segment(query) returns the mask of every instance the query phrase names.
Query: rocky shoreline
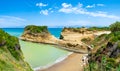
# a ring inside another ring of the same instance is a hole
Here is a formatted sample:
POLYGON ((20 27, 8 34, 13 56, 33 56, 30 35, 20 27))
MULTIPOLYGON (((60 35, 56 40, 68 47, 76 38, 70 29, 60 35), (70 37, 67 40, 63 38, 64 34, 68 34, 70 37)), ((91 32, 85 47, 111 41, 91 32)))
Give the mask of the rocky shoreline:
POLYGON ((86 28, 82 28, 77 30, 78 31, 73 31, 72 29, 74 28, 68 29, 70 28, 64 28, 63 31, 62 30, 60 37, 61 35, 60 39, 57 39, 57 38, 50 34, 46 27, 44 29, 43 27, 45 26, 27 26, 27 28, 30 28, 26 30, 26 27, 24 31, 24 32, 20 38, 21 40, 33 42, 38 43, 40 43, 54 45, 60 48, 70 51, 78 53, 88 53, 88 46, 87 46, 84 44, 83 43, 81 40, 84 38, 90 38, 90 40, 93 40, 95 37, 96 36, 103 34, 107 34, 111 32, 107 31, 99 31, 93 32, 95 31, 90 31, 86 28), (34 31, 35 32, 31 32, 34 30, 36 30, 37 27, 38 30, 37 31, 42 28, 42 31, 38 32, 34 31), (31 31, 30 29, 32 29, 32 31, 31 31), (34 29, 32 28, 34 27, 34 29))

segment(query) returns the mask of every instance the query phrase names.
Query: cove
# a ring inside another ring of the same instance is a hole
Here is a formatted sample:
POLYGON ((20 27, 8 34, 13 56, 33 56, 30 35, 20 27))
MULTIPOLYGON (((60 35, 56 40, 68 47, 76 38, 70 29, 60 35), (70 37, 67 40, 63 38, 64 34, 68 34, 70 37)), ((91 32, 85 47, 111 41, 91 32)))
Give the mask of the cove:
POLYGON ((21 48, 25 58, 25 62, 26 61, 30 64, 33 69, 38 68, 38 67, 42 68, 46 66, 46 67, 52 65, 57 62, 61 61, 61 59, 64 59, 70 52, 64 50, 58 49, 60 48, 55 48, 54 46, 46 44, 42 44, 29 42, 23 41, 20 40, 20 42, 21 48))
MULTIPOLYGON (((41 67, 39 68, 47 67, 61 61, 70 54, 70 52, 57 48, 51 45, 43 44, 35 43, 24 41, 19 40, 21 48, 22 51, 24 56, 25 60, 26 61, 30 64, 33 69, 37 68, 41 67)), ((3 30, 10 34, 19 38, 23 32, 24 30, 24 28, 3 28, 3 30)), ((54 36, 59 37, 60 33, 62 29, 60 28, 49 28, 49 30, 54 36)))

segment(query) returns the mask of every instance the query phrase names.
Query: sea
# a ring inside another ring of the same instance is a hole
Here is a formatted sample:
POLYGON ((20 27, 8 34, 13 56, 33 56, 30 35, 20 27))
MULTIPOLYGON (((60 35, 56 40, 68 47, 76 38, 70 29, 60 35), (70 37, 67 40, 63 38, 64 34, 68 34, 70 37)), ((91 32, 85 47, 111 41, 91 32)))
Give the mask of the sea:
MULTIPOLYGON (((68 58, 66 57, 72 53, 70 52, 68 52, 68 51, 57 48, 54 46, 46 44, 33 43, 31 42, 23 41, 19 39, 19 41, 21 48, 22 51, 25 59, 24 60, 29 63, 31 67, 35 70, 40 69, 44 69, 49 67, 65 59, 66 58, 68 58)), ((24 28, 3 28, 3 30, 10 34, 10 35, 15 36, 19 38, 22 34, 24 32, 24 28)), ((49 32, 53 35, 58 38, 60 37, 60 34, 62 30, 62 28, 48 28, 49 32)))

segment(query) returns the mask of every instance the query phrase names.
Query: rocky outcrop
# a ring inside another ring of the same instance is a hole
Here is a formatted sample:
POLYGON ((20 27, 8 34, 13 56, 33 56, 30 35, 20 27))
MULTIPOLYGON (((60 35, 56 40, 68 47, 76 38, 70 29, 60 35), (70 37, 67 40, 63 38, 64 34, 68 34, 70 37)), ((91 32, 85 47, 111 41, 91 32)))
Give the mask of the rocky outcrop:
POLYGON ((91 68, 91 71, 106 71, 104 70, 113 71, 118 71, 116 70, 120 71, 118 70, 120 63, 120 45, 119 47, 120 42, 118 41, 114 43, 112 42, 108 42, 106 46, 99 48, 97 52, 95 53, 90 53, 88 57, 88 60, 89 64, 85 67, 89 70, 86 71, 90 71, 91 68), (88 66, 93 65, 90 67, 88 66))
POLYGON ((83 42, 82 40, 84 39, 89 42, 93 40, 94 40, 95 37, 100 35, 103 34, 107 34, 111 33, 108 31, 104 32, 106 31, 90 31, 89 29, 85 28, 64 28, 61 33, 60 38, 62 40, 66 42, 67 44, 64 45, 67 46, 69 48, 72 46, 73 49, 82 50, 80 49, 88 50, 88 48, 92 47, 84 43, 83 42))
POLYGON ((90 38, 90 40, 93 40, 94 39, 96 35, 94 35, 98 33, 96 32, 90 31, 86 28, 64 28, 61 33, 60 38, 60 39, 55 38, 54 36, 50 34, 46 26, 38 26, 30 25, 26 27, 25 28, 24 32, 20 38, 20 39, 24 40, 29 41, 40 43, 45 43, 57 45, 63 48, 71 51, 78 52, 87 53, 88 51, 87 52, 88 48, 87 50, 88 45, 86 46, 81 40, 84 38, 90 38))
MULTIPOLYGON (((42 43, 47 44, 45 43, 50 44, 51 44, 59 46, 64 49, 72 51, 79 52, 79 50, 84 51, 82 52, 87 53, 87 49, 82 45, 80 41, 78 43, 77 39, 79 38, 73 38, 69 37, 68 39, 72 39, 70 40, 63 40, 62 37, 67 37, 64 35, 62 36, 61 34, 61 39, 58 39, 56 38, 52 35, 51 35, 47 29, 47 27, 43 26, 35 26, 31 25, 26 27, 25 28, 24 32, 20 38, 21 39, 27 41, 37 42, 38 43, 42 43), (37 31, 36 29, 37 27, 37 31), (42 31, 41 29, 42 27, 42 31)), ((79 37, 79 34, 75 35, 79 37)), ((72 36, 71 34, 70 36, 72 36)), ((73 37, 75 37, 74 35, 73 37)))
POLYGON ((24 32, 20 38, 20 39, 24 40, 29 41, 40 43, 44 43, 53 44, 57 44, 58 43, 58 39, 54 37, 54 36, 49 33, 49 31, 48 31, 46 26, 34 26, 33 25, 29 26, 25 27, 25 28, 24 32), (30 29, 27 29, 28 28, 30 29), (37 30, 36 31, 36 29, 37 29, 37 30))
POLYGON ((120 42, 119 41, 115 43, 111 49, 111 51, 109 57, 114 58, 119 56, 120 54, 120 49, 118 45, 120 42))
POLYGON ((106 46, 107 47, 101 48, 94 54, 90 54, 89 56, 89 58, 90 56, 89 61, 93 60, 91 61, 96 61, 101 62, 103 56, 106 56, 108 58, 115 58, 115 59, 119 58, 120 53, 120 49, 118 45, 120 42, 120 41, 116 42, 113 44, 112 42, 108 42, 106 46), (92 56, 91 57, 91 55, 92 55, 92 56))
POLYGON ((118 43, 120 43, 120 42, 117 42, 113 44, 114 43, 108 42, 107 47, 106 45, 106 49, 105 47, 101 52, 101 54, 104 54, 111 58, 117 57, 120 53, 120 49, 118 47, 118 43))
POLYGON ((86 38, 90 38, 92 40, 97 36, 104 34, 108 34, 112 32, 108 31, 98 31, 96 30, 92 31, 87 28, 64 28, 61 33, 60 38, 60 39, 70 41, 68 40, 73 41, 77 42, 75 41, 80 42, 81 42, 81 39, 86 38))
POLYGON ((116 30, 117 29, 119 28, 119 26, 118 28, 119 22, 118 25, 114 25, 115 23, 111 26, 110 24, 110 27, 107 28, 111 30, 111 33, 109 34, 104 34, 95 38, 91 43, 93 46, 94 44, 94 47, 92 51, 91 50, 88 56, 89 59, 88 60, 89 64, 86 66, 86 70, 89 71, 107 71, 105 70, 110 71, 117 71, 117 70, 119 71, 120 67, 119 68, 120 64, 120 38, 119 34, 120 36, 120 31, 116 30), (117 26, 117 28, 116 27, 117 26))
POLYGON ((0 71, 33 71, 30 66, 29 66, 27 62, 24 61, 24 59, 20 46, 18 38, 15 37, 8 34, 2 30, 0 28, 0 71))

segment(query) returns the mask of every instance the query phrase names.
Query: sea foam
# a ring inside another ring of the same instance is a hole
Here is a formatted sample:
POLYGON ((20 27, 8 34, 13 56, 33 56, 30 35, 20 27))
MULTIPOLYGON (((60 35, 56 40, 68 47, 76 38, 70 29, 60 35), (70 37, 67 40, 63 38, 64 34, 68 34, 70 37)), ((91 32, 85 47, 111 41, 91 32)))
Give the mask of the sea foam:
POLYGON ((61 56, 63 57, 59 57, 58 60, 57 58, 55 62, 48 64, 44 66, 40 66, 32 69, 34 69, 34 71, 41 70, 48 68, 64 60, 70 55, 74 52, 70 52, 66 55, 61 56))

